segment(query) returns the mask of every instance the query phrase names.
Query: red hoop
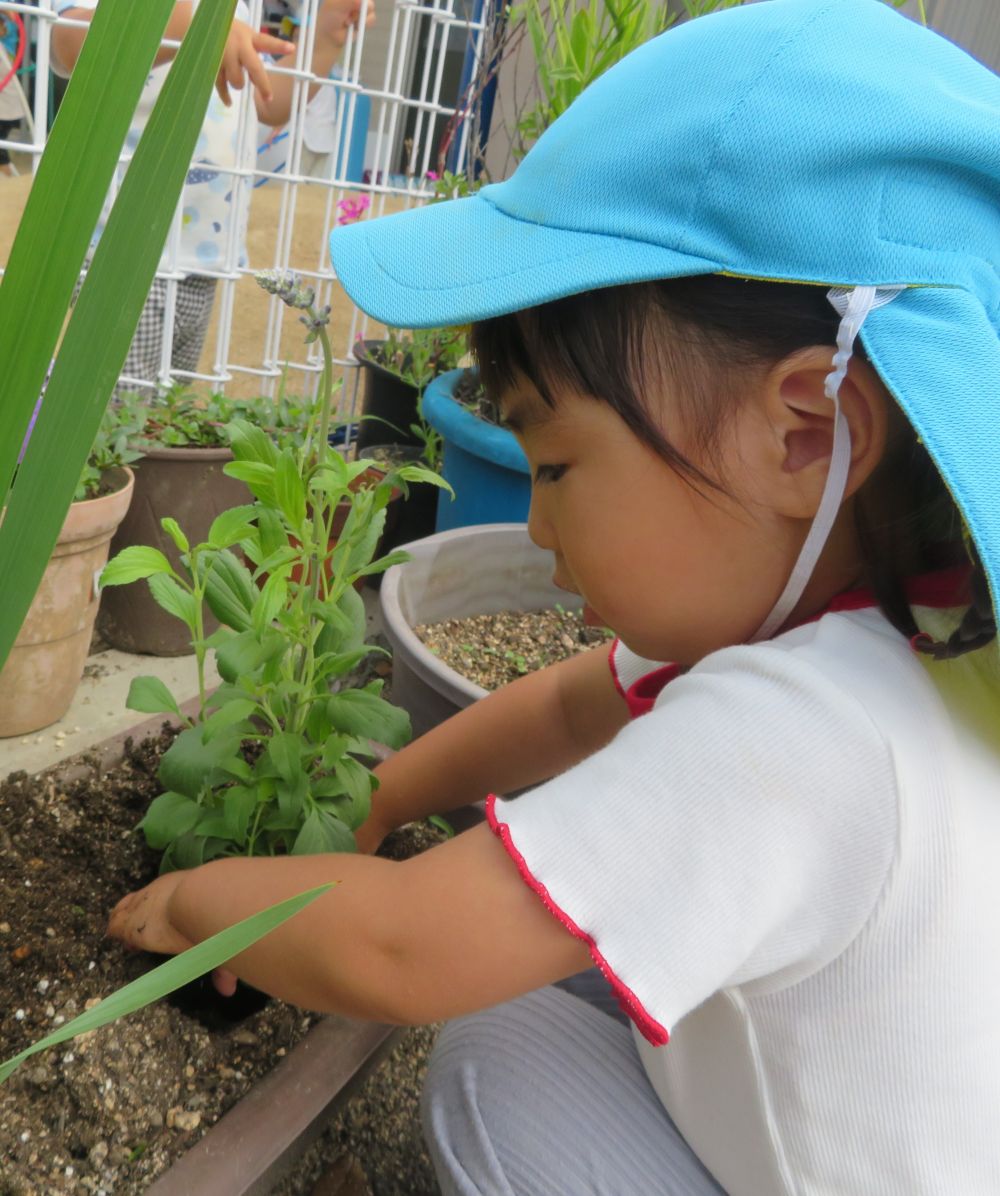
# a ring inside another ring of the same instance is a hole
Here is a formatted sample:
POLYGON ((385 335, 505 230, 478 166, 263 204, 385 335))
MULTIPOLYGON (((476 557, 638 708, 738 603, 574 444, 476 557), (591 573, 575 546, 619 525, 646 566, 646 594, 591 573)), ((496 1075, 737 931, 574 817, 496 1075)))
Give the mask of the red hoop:
POLYGON ((26 35, 24 23, 20 15, 16 11, 6 14, 7 18, 12 20, 18 32, 18 44, 12 65, 5 76, 0 81, 0 92, 4 89, 16 74, 24 58, 26 42, 26 35))

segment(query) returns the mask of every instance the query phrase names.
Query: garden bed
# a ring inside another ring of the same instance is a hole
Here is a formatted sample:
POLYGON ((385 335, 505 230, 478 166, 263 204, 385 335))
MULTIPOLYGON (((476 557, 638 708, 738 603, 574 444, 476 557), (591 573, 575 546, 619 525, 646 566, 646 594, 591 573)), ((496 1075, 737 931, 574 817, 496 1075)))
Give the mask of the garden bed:
MULTIPOLYGON (((318 1018, 276 1001, 236 1026, 212 1032, 166 1002, 30 1059, 0 1091, 0 1194, 140 1193, 191 1147, 216 1120, 295 1047, 318 1018)), ((159 790, 155 777, 159 756, 174 734, 167 728, 154 738, 125 746, 124 760, 108 768, 97 755, 86 764, 34 776, 17 772, 0 785, 0 1031, 5 1056, 17 1051, 147 969, 149 956, 129 955, 104 935, 107 913, 120 896, 155 876, 157 860, 134 829, 147 803, 159 790)))

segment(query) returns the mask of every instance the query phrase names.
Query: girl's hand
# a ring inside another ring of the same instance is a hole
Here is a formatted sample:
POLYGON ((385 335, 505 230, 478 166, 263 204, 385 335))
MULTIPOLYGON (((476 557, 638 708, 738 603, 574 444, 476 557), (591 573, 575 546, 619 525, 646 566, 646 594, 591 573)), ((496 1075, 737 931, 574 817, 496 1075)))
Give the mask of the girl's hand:
MULTIPOLYGON (((168 912, 170 899, 184 875, 180 870, 159 877, 149 885, 122 898, 112 911, 108 927, 109 936, 120 940, 129 948, 170 955, 178 954, 195 944, 176 930, 170 921, 168 912)), ((232 996, 235 990, 237 979, 233 973, 223 968, 213 971, 213 984, 222 996, 232 996)))
MULTIPOLYGON (((338 47, 344 47, 350 28, 358 28, 362 7, 358 0, 323 0, 317 15, 317 36, 325 38, 338 47)), ((374 0, 369 0, 364 27, 369 28, 374 25, 376 16, 374 0)))
POLYGON ((245 75, 249 76, 251 83, 265 100, 270 100, 272 95, 270 79, 260 56, 261 52, 282 56, 295 52, 294 44, 258 31, 238 20, 234 20, 225 48, 215 88, 226 107, 232 104, 229 87, 239 90, 243 88, 245 75))
POLYGON ((175 871, 161 876, 144 888, 133 892, 122 898, 111 913, 108 928, 108 934, 124 943, 127 947, 163 954, 175 955, 194 944, 174 928, 169 919, 168 908, 171 897, 183 877, 183 872, 175 871))

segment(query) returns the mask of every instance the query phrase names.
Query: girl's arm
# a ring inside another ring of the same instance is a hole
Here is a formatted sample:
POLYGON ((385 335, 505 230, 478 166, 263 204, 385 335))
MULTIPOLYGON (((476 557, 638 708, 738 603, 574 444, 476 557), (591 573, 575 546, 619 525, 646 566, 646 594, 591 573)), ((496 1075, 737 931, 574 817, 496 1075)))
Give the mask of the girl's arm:
POLYGON ((606 745, 629 720, 628 708, 614 684, 605 649, 597 648, 521 678, 468 707, 396 754, 375 770, 380 786, 373 796, 371 816, 357 833, 359 850, 372 852, 390 830, 432 814, 447 812, 494 793, 508 794, 549 779, 606 745))
MULTIPOLYGON (((324 0, 318 10, 311 65, 311 72, 318 80, 327 78, 339 59, 350 28, 358 26, 361 10, 360 0, 324 0)), ((293 100, 294 77, 275 73, 271 78, 271 95, 266 99, 258 89, 256 96, 257 116, 262 123, 274 127, 285 125, 290 118, 293 100)), ((276 67, 295 68, 295 50, 276 60, 276 67)), ((375 0, 368 0, 365 25, 369 27, 375 23, 375 0)), ((307 84, 307 98, 312 99, 319 87, 318 81, 307 84)))
POLYGON ((135 948, 175 953, 264 908, 323 883, 337 882, 335 888, 226 965, 238 976, 277 997, 311 1009, 402 1024, 429 1023, 487 1007, 584 970, 592 964, 587 947, 550 914, 519 876, 515 865, 488 827, 480 826, 403 864, 354 854, 215 861, 188 872, 170 873, 123 900, 112 914, 109 933, 135 948))

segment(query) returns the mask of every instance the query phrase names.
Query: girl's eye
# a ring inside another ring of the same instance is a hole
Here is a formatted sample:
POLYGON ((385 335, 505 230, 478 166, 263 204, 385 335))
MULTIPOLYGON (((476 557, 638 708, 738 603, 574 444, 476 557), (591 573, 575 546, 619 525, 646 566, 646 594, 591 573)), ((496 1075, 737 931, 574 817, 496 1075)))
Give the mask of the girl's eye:
POLYGON ((550 482, 548 483, 556 482, 566 473, 567 466, 563 464, 542 464, 537 467, 535 472, 534 479, 535 483, 550 482))

